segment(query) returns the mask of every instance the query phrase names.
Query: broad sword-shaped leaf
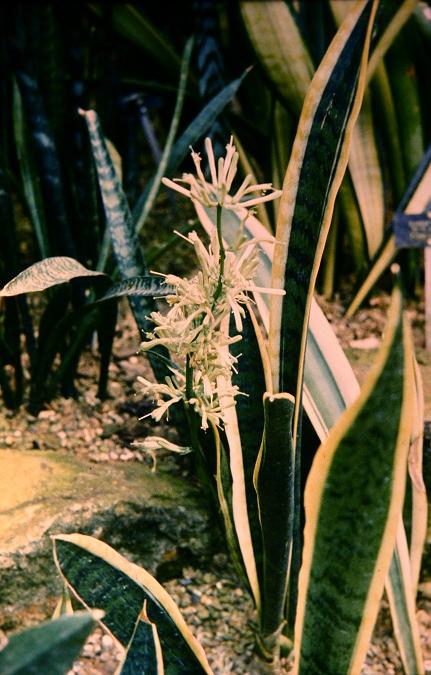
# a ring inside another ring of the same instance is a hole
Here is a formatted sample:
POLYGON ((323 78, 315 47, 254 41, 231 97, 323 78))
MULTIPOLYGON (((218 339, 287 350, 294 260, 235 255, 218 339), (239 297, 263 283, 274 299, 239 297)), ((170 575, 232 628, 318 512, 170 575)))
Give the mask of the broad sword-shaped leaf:
MULTIPOLYGON (((351 367, 330 325, 315 300, 311 307, 304 375, 304 408, 321 441, 325 440, 329 431, 345 410, 359 395, 359 386, 351 367)), ((403 628, 397 631, 397 639, 402 641, 400 650, 407 673, 415 673, 407 666, 416 660, 416 669, 420 673, 420 661, 417 650, 417 624, 410 610, 411 599, 405 603, 406 585, 416 591, 426 531, 427 515, 427 500, 422 478, 421 439, 423 424, 423 395, 418 367, 415 361, 416 385, 417 391, 416 400, 419 407, 416 415, 409 458, 409 471, 412 483, 412 519, 410 551, 411 564, 404 560, 402 565, 398 564, 401 554, 396 546, 387 581, 388 592, 394 624, 403 628), (411 574, 411 579, 407 579, 407 574, 411 574)), ((256 285, 267 286, 270 282, 273 243, 271 237, 255 217, 251 216, 245 222, 244 233, 261 241, 261 259, 256 278, 256 285)), ((238 234, 240 217, 231 213, 223 222, 223 233, 227 243, 232 243, 238 234)), ((198 207, 197 212, 203 226, 209 233, 214 226, 212 211, 198 207)), ((263 322, 266 328, 268 323, 267 298, 256 297, 263 322)), ((238 409, 239 419, 241 423, 241 413, 238 409)), ((264 652, 264 643, 259 646, 264 652)))
POLYGON ((359 673, 367 650, 393 553, 404 497, 408 455, 412 426, 411 408, 414 397, 413 353, 409 327, 402 315, 402 300, 400 290, 395 289, 393 296, 385 338, 375 364, 357 400, 340 419, 318 451, 308 478, 305 495, 306 523, 304 537, 303 561, 299 581, 298 611, 295 629, 296 673, 311 675, 324 672, 328 675, 343 673, 359 673))
POLYGON ((367 2, 357 6, 337 33, 316 74, 307 95, 284 184, 277 225, 273 272, 273 286, 287 290, 283 298, 271 298, 270 343, 274 392, 288 392, 297 398, 297 410, 294 422, 294 437, 297 430, 302 382, 308 319, 315 282, 331 220, 335 198, 346 168, 351 134, 362 100, 371 30, 377 2, 367 2))
POLYGON ((10 637, 9 641, 4 649, 0 653, 0 672, 5 675, 65 675, 72 666, 74 659, 78 657, 87 637, 95 626, 95 619, 100 617, 102 613, 77 612, 71 616, 64 615, 56 619, 23 631, 10 637))
MULTIPOLYGON (((163 660, 166 675, 187 675, 213 674, 202 648, 187 626, 177 606, 162 586, 144 569, 128 561, 106 544, 91 537, 78 534, 53 536, 55 561, 61 574, 73 593, 87 608, 100 607, 105 613, 102 624, 126 650, 133 649, 133 659, 137 658, 138 643, 133 644, 135 635, 142 648, 141 656, 157 653, 157 644, 153 649, 148 646, 148 633, 144 636, 145 626, 140 625, 140 621, 156 624, 157 634, 164 649, 163 660)), ((154 663, 148 663, 148 670, 136 672, 152 672, 161 674, 154 663)))

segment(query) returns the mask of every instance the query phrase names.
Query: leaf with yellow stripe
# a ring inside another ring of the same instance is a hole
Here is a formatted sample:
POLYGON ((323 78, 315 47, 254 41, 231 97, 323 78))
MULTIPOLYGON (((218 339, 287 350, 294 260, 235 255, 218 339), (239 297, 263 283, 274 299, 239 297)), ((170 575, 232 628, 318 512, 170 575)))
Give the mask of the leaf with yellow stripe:
MULTIPOLYGON (((138 623, 144 610, 146 621, 156 625, 157 633, 164 650, 164 666, 166 675, 213 675, 202 648, 187 626, 178 607, 162 586, 144 569, 128 561, 108 545, 89 536, 78 534, 53 536, 54 556, 59 571, 75 596, 88 608, 100 608, 105 612, 102 623, 105 627, 126 650, 131 648, 137 630, 145 653, 157 654, 157 643, 152 649, 148 645, 148 630, 138 623)), ((153 670, 156 674, 161 671, 153 670)))
POLYGON ((404 497, 409 447, 412 427, 411 406, 415 395, 411 338, 408 325, 402 314, 401 292, 397 288, 393 295, 385 336, 375 364, 357 400, 342 416, 318 451, 309 475, 305 492, 306 525, 304 535, 303 563, 299 580, 298 610, 295 631, 296 673, 311 675, 324 672, 328 675, 359 672, 368 647, 394 548, 404 497))
POLYGON ((146 604, 144 604, 143 610, 139 616, 129 646, 126 651, 122 662, 117 671, 121 675, 165 675, 165 666, 163 656, 162 646, 159 638, 156 624, 150 621, 146 612, 146 604))
POLYGON ((386 591, 389 603, 395 635, 406 675, 425 675, 424 665, 420 642, 419 628, 415 613, 415 594, 412 578, 412 572, 406 535, 403 523, 400 518, 398 528, 395 549, 392 558, 386 585, 386 591))
POLYGON ((296 396, 302 385, 303 368, 309 312, 317 274, 330 224, 336 195, 347 165, 349 145, 354 123, 358 114, 362 99, 371 29, 377 3, 368 1, 352 12, 339 30, 316 73, 306 98, 285 180, 279 208, 273 271, 273 286, 286 289, 286 296, 271 299, 270 349, 274 392, 287 392, 296 396))
POLYGON ((414 596, 416 595, 420 575, 422 558, 426 541, 428 517, 428 502, 423 474, 423 446, 424 424, 424 393, 420 367, 414 358, 415 383, 416 387, 416 403, 414 411, 412 435, 409 456, 409 475, 411 483, 411 500, 412 504, 411 525, 411 531, 409 544, 410 556, 412 585, 414 596))
POLYGON ((287 104, 299 115, 305 96, 313 75, 314 67, 308 50, 299 31, 290 7, 285 2, 256 2, 248 0, 240 2, 240 10, 250 39, 262 65, 266 73, 287 104))
POLYGON ((316 280, 331 222, 336 195, 346 169, 352 131, 361 105, 365 82, 368 53, 377 2, 370 1, 358 4, 343 23, 332 42, 315 75, 306 97, 285 179, 279 207, 274 252, 272 286, 286 290, 285 296, 272 296, 270 302, 269 349, 274 393, 285 392, 295 397, 295 410, 293 424, 293 440, 295 452, 295 517, 290 589, 289 620, 292 624, 296 603, 297 577, 301 560, 302 536, 302 525, 300 521, 302 492, 299 434, 302 405, 302 390, 309 318, 316 280))
MULTIPOLYGON (((349 161, 349 168, 365 231, 369 256, 374 255, 383 237, 385 208, 384 199, 383 178, 377 148, 377 144, 375 136, 370 92, 366 90, 364 96, 363 104, 353 133, 349 161)), ((347 17, 348 13, 354 9, 355 2, 345 2, 341 3, 332 1, 331 6, 332 12, 338 25, 347 17)))

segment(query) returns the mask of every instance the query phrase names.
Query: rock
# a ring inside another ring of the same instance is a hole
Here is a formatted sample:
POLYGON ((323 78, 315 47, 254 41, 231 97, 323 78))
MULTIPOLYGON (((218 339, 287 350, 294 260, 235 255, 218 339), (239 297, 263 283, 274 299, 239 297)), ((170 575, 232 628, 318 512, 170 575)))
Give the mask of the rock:
POLYGON ((156 574, 159 563, 174 555, 178 565, 207 564, 213 555, 222 548, 218 527, 214 525, 205 504, 200 501, 197 491, 189 482, 166 474, 162 469, 154 473, 141 463, 91 464, 81 461, 62 452, 0 450, 2 485, 0 493, 0 627, 5 619, 9 626, 16 609, 35 604, 59 593, 61 586, 53 561, 50 534, 80 532, 103 540, 131 560, 156 574))

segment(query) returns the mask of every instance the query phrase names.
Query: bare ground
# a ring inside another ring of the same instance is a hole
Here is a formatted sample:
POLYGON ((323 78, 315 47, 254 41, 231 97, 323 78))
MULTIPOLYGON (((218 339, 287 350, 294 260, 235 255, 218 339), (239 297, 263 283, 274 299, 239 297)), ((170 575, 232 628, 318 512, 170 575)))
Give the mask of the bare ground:
MULTIPOLYGON (((153 458, 144 454, 133 442, 149 433, 166 436, 175 440, 175 428, 165 424, 160 427, 147 420, 137 419, 148 411, 148 405, 142 400, 137 375, 146 374, 145 358, 137 354, 138 347, 137 334, 132 317, 124 304, 116 336, 113 359, 110 369, 109 399, 102 402, 96 398, 97 357, 89 350, 81 360, 78 380, 79 400, 57 398, 35 418, 22 409, 15 413, 0 412, 0 446, 21 449, 52 449, 62 453, 73 453, 89 462, 137 462, 147 464, 149 472, 153 467, 153 458)), ((226 556, 220 554, 214 558, 211 570, 183 569, 180 576, 167 581, 165 585, 181 607, 186 619, 206 650, 216 675, 228 674, 245 675, 252 670, 254 612, 247 594, 234 574, 226 556)), ((343 317, 343 307, 339 299, 329 302, 318 299, 346 351, 360 381, 364 379, 382 335, 389 299, 386 294, 379 294, 348 323, 343 317)), ((392 628, 387 605, 384 600, 362 675, 402 673, 402 666, 392 634, 392 628)), ((111 638, 97 629, 88 641, 72 672, 84 675, 110 675, 118 665, 119 654, 111 638)), ((408 310, 412 322, 417 353, 424 377, 427 419, 431 419, 431 356, 425 351, 423 341, 423 307, 418 303, 409 305, 408 310)), ((431 673, 431 582, 424 578, 420 587, 417 616, 420 626, 427 671, 431 673)), ((44 607, 29 607, 25 614, 16 617, 14 628, 38 623, 52 612, 54 598, 48 598, 44 607)), ((157 460, 170 465, 173 471, 187 475, 187 467, 167 453, 162 453, 157 460)), ((281 673, 290 673, 290 659, 283 659, 281 673)))

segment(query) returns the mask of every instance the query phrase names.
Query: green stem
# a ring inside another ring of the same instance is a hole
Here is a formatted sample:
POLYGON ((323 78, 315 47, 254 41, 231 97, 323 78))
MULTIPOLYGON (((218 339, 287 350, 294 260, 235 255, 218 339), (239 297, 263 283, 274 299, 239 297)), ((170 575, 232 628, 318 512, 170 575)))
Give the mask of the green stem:
POLYGON ((213 303, 213 309, 221 293, 222 289, 223 279, 224 273, 225 251, 223 242, 222 231, 222 206, 218 203, 217 208, 216 220, 217 236, 219 245, 220 253, 219 276, 217 286, 214 294, 213 303))
POLYGON ((186 400, 188 401, 192 398, 193 394, 193 370, 190 364, 190 357, 187 353, 186 360, 186 400))

